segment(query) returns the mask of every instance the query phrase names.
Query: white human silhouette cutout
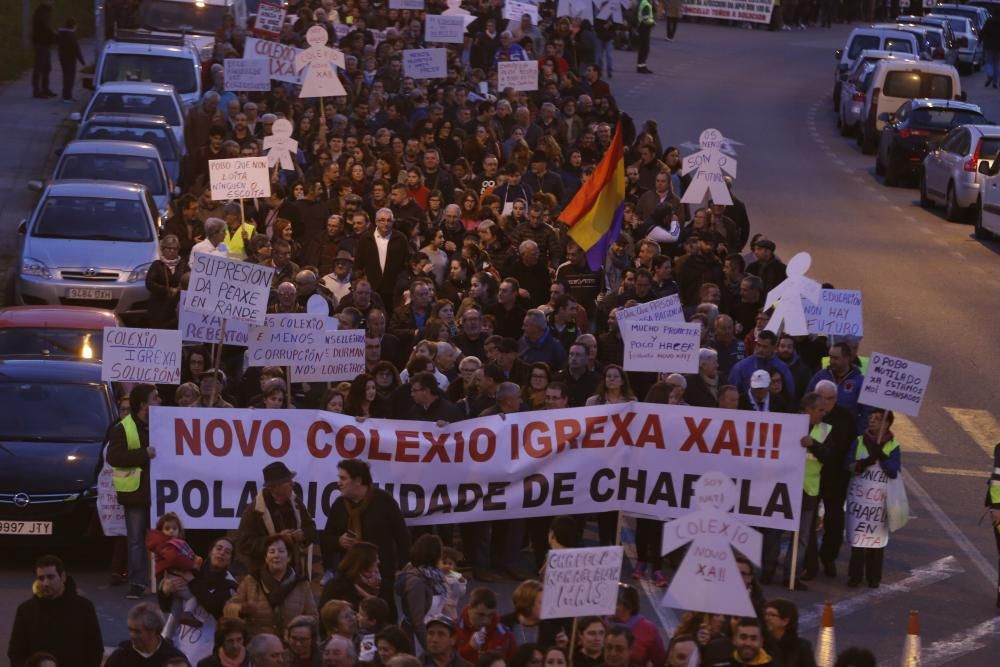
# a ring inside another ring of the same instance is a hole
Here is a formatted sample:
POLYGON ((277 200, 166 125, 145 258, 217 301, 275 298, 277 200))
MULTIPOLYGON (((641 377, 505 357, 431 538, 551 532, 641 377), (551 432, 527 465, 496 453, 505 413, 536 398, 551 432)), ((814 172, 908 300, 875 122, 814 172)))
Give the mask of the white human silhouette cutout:
POLYGON ((447 9, 442 12, 441 15, 447 16, 468 15, 471 13, 463 8, 461 8, 462 0, 447 0, 447 9))
POLYGON ((731 549, 736 548, 752 562, 759 565, 763 537, 758 531, 744 524, 729 511, 736 503, 738 497, 735 482, 722 472, 710 472, 701 476, 694 486, 695 493, 693 499, 696 511, 664 525, 661 553, 666 554, 690 542, 690 546, 661 603, 665 607, 742 616, 755 616, 755 612, 731 549))
POLYGON ((314 25, 306 32, 306 40, 311 46, 295 56, 295 71, 301 73, 303 69, 307 68, 299 97, 304 98, 345 96, 346 92, 338 76, 334 65, 345 68, 345 59, 343 53, 326 45, 329 36, 324 26, 314 25))
POLYGON ((723 172, 735 178, 737 174, 737 160, 721 151, 725 138, 718 130, 710 128, 703 131, 699 138, 699 145, 701 150, 683 159, 682 174, 695 173, 681 200, 682 203, 701 204, 707 192, 714 203, 729 205, 733 203, 729 190, 725 182, 723 172))
POLYGON ((281 117, 274 122, 272 128, 272 134, 264 138, 263 146, 267 156, 269 169, 279 163, 282 170, 294 170, 293 156, 298 153, 298 142, 291 137, 293 130, 291 122, 281 117))
POLYGON ((778 333, 783 324, 783 332, 793 336, 808 335, 808 329, 802 299, 817 306, 821 298, 821 284, 805 276, 811 264, 811 255, 806 252, 800 252, 793 256, 786 266, 786 279, 769 291, 765 303, 765 310, 776 307, 765 330, 778 333))

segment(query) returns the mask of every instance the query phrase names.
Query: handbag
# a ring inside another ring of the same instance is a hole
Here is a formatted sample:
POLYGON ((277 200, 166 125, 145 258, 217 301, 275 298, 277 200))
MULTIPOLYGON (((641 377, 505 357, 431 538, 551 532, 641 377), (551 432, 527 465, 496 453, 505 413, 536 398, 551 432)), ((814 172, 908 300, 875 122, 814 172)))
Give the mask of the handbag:
POLYGON ((908 499, 904 483, 901 474, 897 474, 895 478, 888 479, 887 486, 886 502, 889 530, 893 532, 905 526, 908 521, 909 515, 909 506, 908 499))

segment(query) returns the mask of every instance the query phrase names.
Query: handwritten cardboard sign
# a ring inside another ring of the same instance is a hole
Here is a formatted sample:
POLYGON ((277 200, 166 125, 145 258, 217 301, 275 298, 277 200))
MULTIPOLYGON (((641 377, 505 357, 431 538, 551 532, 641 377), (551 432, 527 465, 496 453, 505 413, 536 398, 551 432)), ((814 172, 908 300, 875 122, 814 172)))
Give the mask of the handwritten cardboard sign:
POLYGON ((928 385, 931 372, 930 366, 879 353, 872 353, 868 369, 860 392, 859 403, 866 405, 896 411, 912 417, 917 417, 928 385))
POLYGON ((358 375, 365 372, 365 332, 361 330, 345 330, 329 331, 324 332, 322 344, 319 349, 321 356, 317 361, 297 364, 292 367, 292 382, 329 382, 355 379, 358 375))
POLYGON ((617 602, 618 586, 623 558, 623 547, 619 546, 550 550, 546 558, 545 577, 542 599, 541 619, 566 618, 593 615, 608 615, 614 613, 617 602))
POLYGON ((391 9, 410 10, 420 10, 424 9, 424 0, 389 0, 389 6, 391 9))
POLYGON ((263 324, 275 268, 195 251, 190 258, 191 272, 188 291, 187 310, 223 318, 256 324, 263 324))
POLYGON ((107 536, 127 536, 125 514, 125 508, 119 504, 116 491, 113 485, 113 470, 106 462, 106 449, 102 459, 103 463, 99 473, 97 487, 98 492, 97 501, 97 511, 103 534, 107 536))
POLYGON ((537 6, 528 2, 523 2, 519 0, 506 0, 504 4, 503 18, 520 23, 522 15, 527 14, 532 17, 532 25, 537 25, 539 21, 539 11, 537 6))
POLYGON ((287 11, 281 5, 264 2, 261 2, 258 6, 254 28, 254 32, 264 35, 276 37, 280 35, 287 11))
POLYGON ((425 41, 431 43, 443 43, 462 44, 464 40, 466 24, 466 17, 460 15, 456 16, 449 16, 428 14, 425 19, 425 41))
POLYGON ((174 330, 119 327, 104 327, 104 334, 102 368, 102 380, 110 381, 160 384, 180 384, 181 372, 181 337, 179 331, 174 330))
POLYGON ((268 64, 268 78, 288 83, 301 84, 300 72, 295 68, 295 58, 304 50, 295 47, 271 41, 251 37, 247 37, 244 52, 244 60, 265 60, 268 64))
POLYGON ((447 57, 445 48, 432 48, 430 49, 412 49, 403 51, 403 66, 404 76, 421 79, 447 78, 447 57))
POLYGON ((538 90, 539 69, 537 61, 502 61, 498 63, 497 87, 500 92, 510 88, 516 91, 533 91, 538 90))
POLYGON ((267 157, 240 157, 227 159, 209 160, 209 174, 212 200, 236 200, 246 198, 270 197, 270 177, 267 157))
POLYGON ((260 59, 254 60, 227 58, 224 62, 224 87, 226 91, 270 91, 270 79, 267 61, 260 59))
POLYGON ((861 290, 822 289, 819 304, 812 304, 803 298, 803 304, 809 333, 827 336, 841 336, 864 337, 861 290))
POLYGON ((322 355, 321 348, 326 321, 325 317, 304 313, 294 314, 269 314, 265 316, 263 324, 251 326, 246 357, 248 366, 290 366, 301 363, 317 363, 322 355))
POLYGON ((847 541, 852 547, 871 548, 881 548, 887 545, 889 540, 889 530, 886 503, 888 478, 879 465, 874 464, 862 473, 852 476, 849 483, 846 504, 847 541))
MULTIPOLYGON (((179 317, 178 329, 184 343, 198 342, 205 343, 218 343, 222 334, 223 322, 222 317, 195 312, 188 310, 188 292, 184 290, 180 292, 179 317)), ((224 344, 244 346, 248 344, 249 324, 233 320, 226 323, 224 335, 224 344)))
POLYGON ((624 370, 629 371, 695 373, 698 369, 701 328, 701 323, 686 324, 682 323, 637 321, 628 320, 619 325, 624 344, 624 370))
POLYGON ((628 320, 643 321, 672 322, 684 323, 683 307, 677 294, 672 294, 643 304, 638 304, 628 308, 621 308, 616 311, 616 317, 619 324, 628 320))

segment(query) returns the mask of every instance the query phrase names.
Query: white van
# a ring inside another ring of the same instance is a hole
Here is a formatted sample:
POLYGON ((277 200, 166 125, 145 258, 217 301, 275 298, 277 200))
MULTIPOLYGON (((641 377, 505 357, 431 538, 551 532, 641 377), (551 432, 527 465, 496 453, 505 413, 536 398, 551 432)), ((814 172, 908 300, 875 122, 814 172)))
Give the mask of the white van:
POLYGON ((893 113, 907 100, 921 98, 964 100, 959 74, 953 66, 936 62, 898 62, 883 60, 878 63, 866 92, 862 116, 861 131, 858 135, 858 142, 864 153, 870 154, 875 151, 885 121, 878 119, 882 113, 893 113))
POLYGON ((924 49, 918 37, 911 32, 893 27, 880 28, 872 27, 856 28, 852 31, 843 48, 835 50, 834 54, 837 64, 834 74, 834 111, 838 111, 839 105, 840 83, 862 51, 869 50, 877 50, 908 54, 915 58, 920 57, 924 49))
POLYGON ((202 64, 198 49, 189 38, 177 35, 157 34, 141 31, 119 30, 115 38, 106 42, 96 66, 94 79, 84 79, 84 87, 98 87, 112 81, 140 81, 173 85, 187 108, 196 103, 202 96, 202 64))

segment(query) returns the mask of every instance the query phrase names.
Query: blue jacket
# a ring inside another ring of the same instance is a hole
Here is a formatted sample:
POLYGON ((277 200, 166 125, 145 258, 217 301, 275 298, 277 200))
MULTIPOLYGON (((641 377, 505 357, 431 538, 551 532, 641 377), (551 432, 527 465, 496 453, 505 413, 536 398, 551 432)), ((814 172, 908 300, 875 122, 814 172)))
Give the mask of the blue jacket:
POLYGON ((729 383, 736 386, 741 395, 748 393, 750 380, 754 371, 763 369, 768 371, 777 370, 782 376, 785 388, 784 392, 789 401, 796 395, 794 379, 787 365, 775 356, 765 360, 755 355, 751 355, 735 364, 729 374, 729 383))
POLYGON ((537 341, 533 342, 523 335, 518 342, 518 351, 520 359, 527 364, 542 362, 547 363, 553 372, 563 369, 566 365, 567 355, 566 349, 552 334, 552 330, 547 327, 545 333, 537 341))

